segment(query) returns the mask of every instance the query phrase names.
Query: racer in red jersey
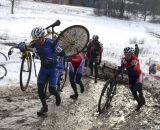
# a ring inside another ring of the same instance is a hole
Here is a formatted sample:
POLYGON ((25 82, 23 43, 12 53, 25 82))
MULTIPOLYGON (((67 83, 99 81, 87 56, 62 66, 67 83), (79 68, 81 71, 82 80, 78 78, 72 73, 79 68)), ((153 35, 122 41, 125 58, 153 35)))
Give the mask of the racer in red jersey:
POLYGON ((142 89, 143 83, 143 74, 140 68, 140 66, 139 59, 135 56, 134 51, 134 49, 130 47, 126 47, 125 49, 124 47, 124 57, 122 58, 121 65, 121 70, 119 70, 119 72, 123 69, 125 68, 126 70, 127 75, 128 73, 129 83, 129 87, 135 100, 136 100, 138 104, 136 110, 138 110, 145 104, 145 100, 142 89))
POLYGON ((78 97, 78 95, 76 83, 79 84, 81 92, 82 94, 84 91, 84 86, 81 80, 83 72, 84 66, 84 59, 82 53, 78 53, 80 54, 73 56, 68 60, 70 61, 69 64, 69 74, 71 86, 74 92, 74 94, 70 96, 70 98, 75 99, 79 98, 78 97))

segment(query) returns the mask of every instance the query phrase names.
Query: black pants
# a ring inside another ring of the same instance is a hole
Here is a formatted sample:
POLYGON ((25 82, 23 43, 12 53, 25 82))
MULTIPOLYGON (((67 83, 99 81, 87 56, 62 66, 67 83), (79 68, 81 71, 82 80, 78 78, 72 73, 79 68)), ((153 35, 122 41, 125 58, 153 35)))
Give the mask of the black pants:
MULTIPOLYGON (((46 101, 45 87, 45 84, 39 83, 38 84, 38 94, 43 107, 46 107, 47 106, 46 101)), ((49 85, 49 90, 51 94, 55 96, 59 95, 57 90, 56 87, 50 86, 49 85)))
POLYGON ((130 88, 131 91, 134 98, 138 103, 145 102, 145 101, 142 90, 142 85, 143 87, 142 83, 135 83, 135 85, 130 88), (138 93, 139 93, 139 94, 138 95, 138 93))
POLYGON ((84 87, 81 79, 82 78, 82 74, 74 72, 69 72, 69 74, 71 86, 73 90, 76 95, 78 94, 77 90, 76 83, 80 85, 81 88, 84 87))
POLYGON ((95 58, 91 58, 89 61, 90 73, 90 75, 93 75, 93 68, 95 71, 95 79, 97 79, 98 75, 98 65, 96 61, 95 63, 95 58), (95 65, 92 64, 96 63, 95 64, 95 65))

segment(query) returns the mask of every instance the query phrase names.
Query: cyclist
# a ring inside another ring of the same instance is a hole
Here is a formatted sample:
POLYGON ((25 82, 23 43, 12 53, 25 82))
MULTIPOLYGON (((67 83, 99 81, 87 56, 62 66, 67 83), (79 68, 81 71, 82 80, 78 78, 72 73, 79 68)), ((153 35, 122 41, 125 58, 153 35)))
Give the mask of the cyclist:
POLYGON ((47 112, 48 110, 48 106, 46 102, 46 99, 44 91, 45 83, 46 85, 47 80, 49 80, 49 89, 51 94, 55 96, 56 100, 56 105, 59 106, 61 102, 61 99, 59 94, 57 90, 57 82, 58 78, 57 74, 58 70, 56 69, 60 69, 63 68, 63 61, 65 54, 63 50, 55 43, 55 39, 53 39, 45 38, 45 30, 41 27, 35 27, 37 28, 33 28, 31 34, 32 40, 32 44, 28 46, 26 46, 24 42, 19 43, 18 47, 22 52, 27 50, 36 52, 39 56, 41 61, 41 67, 39 72, 37 81, 39 98, 40 98, 42 104, 42 108, 37 113, 38 116, 40 116, 47 112), (57 62, 57 58, 58 54, 61 58, 61 63, 58 64, 57 62))
POLYGON ((125 49, 124 47, 124 57, 122 59, 121 63, 121 67, 119 69, 118 73, 120 73, 125 67, 126 69, 126 73, 128 74, 129 82, 129 87, 135 100, 136 100, 138 104, 136 110, 138 111, 144 104, 145 106, 145 100, 142 89, 143 83, 143 74, 140 68, 140 66, 139 59, 135 56, 134 51, 134 49, 130 47, 126 47, 125 49), (138 91, 139 95, 137 93, 138 91))
POLYGON ((84 61, 82 53, 80 53, 76 55, 71 57, 72 58, 67 59, 69 60, 69 73, 70 83, 72 88, 74 92, 74 94, 69 96, 71 97, 69 98, 76 99, 78 98, 78 95, 76 83, 79 84, 81 93, 85 92, 84 91, 84 86, 81 80, 84 67, 84 61))
POLYGON ((138 58, 139 54, 139 49, 138 44, 135 44, 135 51, 134 52, 135 56, 137 56, 138 58))
POLYGON ((87 52, 86 56, 89 61, 90 73, 91 76, 93 76, 93 66, 95 70, 95 83, 97 83, 98 70, 98 66, 101 62, 102 57, 103 47, 102 43, 99 42, 99 36, 97 35, 93 35, 93 36, 87 47, 87 52), (94 64, 96 65, 93 65, 94 64))

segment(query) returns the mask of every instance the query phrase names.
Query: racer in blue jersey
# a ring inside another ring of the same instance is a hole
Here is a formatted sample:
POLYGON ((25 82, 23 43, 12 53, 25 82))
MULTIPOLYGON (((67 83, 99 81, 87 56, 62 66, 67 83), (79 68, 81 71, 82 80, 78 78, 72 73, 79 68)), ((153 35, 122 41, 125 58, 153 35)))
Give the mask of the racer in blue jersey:
POLYGON ((36 52, 39 55, 41 63, 41 67, 39 72, 37 81, 39 98, 40 98, 42 104, 42 108, 37 113, 37 115, 41 116, 42 115, 48 111, 48 106, 46 102, 46 99, 44 89, 46 82, 49 81, 49 89, 51 94, 55 96, 56 100, 56 105, 59 106, 61 102, 61 99, 59 94, 57 90, 58 73, 58 69, 63 69, 64 67, 64 60, 63 60, 65 55, 64 51, 59 47, 55 41, 55 39, 51 40, 53 39, 46 38, 44 37, 45 33, 45 30, 41 27, 36 27, 35 29, 34 27, 31 33, 31 36, 33 40, 32 44, 28 47, 27 45, 27 48, 24 42, 19 43, 18 47, 22 52, 26 50, 26 49, 32 51, 36 52), (57 56, 60 56, 60 63, 57 62, 57 56))

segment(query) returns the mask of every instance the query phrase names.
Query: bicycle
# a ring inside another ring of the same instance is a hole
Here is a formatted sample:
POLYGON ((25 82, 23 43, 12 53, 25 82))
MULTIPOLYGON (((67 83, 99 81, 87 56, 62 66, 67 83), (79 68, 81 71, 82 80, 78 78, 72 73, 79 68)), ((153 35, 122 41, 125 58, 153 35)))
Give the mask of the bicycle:
MULTIPOLYGON (((68 62, 66 63, 64 63, 64 71, 62 70, 57 70, 58 72, 58 76, 57 87, 58 93, 63 92, 63 89, 67 78, 68 70, 68 62)), ((49 81, 47 81, 44 88, 45 96, 47 100, 49 98, 51 94, 49 90, 49 81)))
POLYGON ((7 75, 7 70, 5 66, 4 67, 5 63, 6 65, 7 57, 4 53, 0 52, 0 79, 1 79, 5 78, 3 77, 7 75))
POLYGON ((107 68, 112 70, 111 74, 112 73, 111 77, 110 75, 109 78, 104 85, 103 89, 102 89, 98 103, 98 111, 100 114, 104 112, 106 108, 107 110, 110 107, 112 99, 113 99, 114 95, 116 95, 117 85, 120 84, 124 84, 123 79, 124 79, 123 75, 123 71, 122 70, 121 77, 121 78, 118 77, 117 72, 118 69, 111 68, 104 66, 107 68))
MULTIPOLYGON (((69 27, 65 29, 59 33, 57 33, 54 31, 54 27, 60 25, 60 21, 58 19, 57 21, 45 28, 47 32, 45 36, 46 37, 50 35, 52 35, 52 39, 56 37, 55 44, 57 44, 65 51, 66 57, 70 57, 79 53, 85 49, 89 40, 89 31, 84 26, 80 25, 74 25, 69 27), (51 30, 49 29, 50 27, 51 29, 51 30)), ((32 59, 34 63, 34 59, 31 55, 32 52, 28 51, 22 52, 22 59, 20 73, 20 87, 22 91, 25 91, 27 88, 28 87, 31 75, 32 63, 32 59), (23 72, 29 73, 28 74, 27 78, 24 82, 23 79, 24 78, 26 77, 24 75, 23 77, 23 72), (26 69, 24 69, 24 68, 26 64, 26 69)), ((8 56, 12 54, 13 52, 13 50, 11 49, 18 48, 17 46, 13 46, 15 47, 11 47, 8 53, 8 56)), ((33 43, 34 45, 34 41, 31 41, 28 46, 28 47, 32 46, 33 43)), ((35 62, 34 64, 34 69, 35 67, 35 62)), ((35 68, 35 72, 36 74, 36 70, 35 68)), ((36 40, 35 38, 34 40, 36 40)))

